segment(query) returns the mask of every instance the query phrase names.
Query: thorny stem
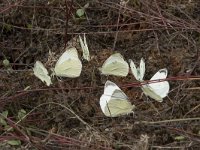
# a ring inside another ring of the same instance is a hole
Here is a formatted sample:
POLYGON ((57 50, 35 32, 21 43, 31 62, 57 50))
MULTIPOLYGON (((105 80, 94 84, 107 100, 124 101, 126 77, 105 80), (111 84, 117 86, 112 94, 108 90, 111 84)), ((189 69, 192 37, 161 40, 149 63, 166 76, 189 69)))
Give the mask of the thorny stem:
POLYGON ((175 119, 167 120, 155 121, 151 122, 147 121, 138 121, 134 123, 136 124, 141 124, 139 123, 148 124, 159 124, 163 123, 176 122, 190 121, 196 120, 200 120, 200 117, 196 117, 198 118, 187 118, 175 119))

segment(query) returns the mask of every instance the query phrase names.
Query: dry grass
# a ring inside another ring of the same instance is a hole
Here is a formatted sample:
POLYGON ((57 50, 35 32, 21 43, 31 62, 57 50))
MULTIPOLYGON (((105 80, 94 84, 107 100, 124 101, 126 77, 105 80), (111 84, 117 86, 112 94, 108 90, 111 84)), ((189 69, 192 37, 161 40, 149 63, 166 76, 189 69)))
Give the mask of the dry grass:
POLYGON ((88 0, 66 1, 21 1, 17 0, 12 2, 4 1, 0 4, 0 105, 1 111, 8 110, 9 114, 5 120, 14 130, 8 131, 0 125, 0 141, 19 139, 22 143, 20 147, 12 147, 4 143, 0 144, 2 148, 15 149, 118 149, 139 149, 143 150, 152 149, 198 149, 200 144, 199 113, 200 115, 199 92, 200 82, 193 77, 199 79, 200 67, 199 47, 200 43, 199 36, 200 31, 199 12, 200 3, 196 0, 192 1, 156 1, 131 0, 127 3, 120 4, 117 0, 107 1, 90 1, 84 18, 78 18, 75 14, 77 9, 86 4, 88 0), (110 76, 108 77, 100 75, 98 68, 114 51, 120 52, 127 59, 132 59, 137 63, 142 56, 146 62, 146 72, 145 79, 150 79, 156 71, 166 67, 169 71, 170 93, 162 104, 145 97, 137 86, 137 82, 131 74, 124 78, 110 76), (77 35, 86 33, 89 47, 92 58, 90 62, 83 62, 83 70, 80 77, 75 79, 63 78, 59 80, 55 78, 51 87, 47 87, 33 75, 32 68, 35 61, 40 60, 50 69, 68 44, 76 46, 81 54, 80 48, 75 39, 77 35), (107 118, 100 112, 99 99, 103 91, 103 85, 108 79, 121 86, 132 102, 137 107, 134 115, 129 115, 116 118, 107 118), (25 117, 18 120, 17 115, 20 109, 25 109, 27 113, 25 117), (11 63, 9 67, 5 67, 2 62, 6 57, 11 63), (183 136, 182 140, 176 140, 177 136, 183 136), (49 51, 53 53, 49 57, 49 51))

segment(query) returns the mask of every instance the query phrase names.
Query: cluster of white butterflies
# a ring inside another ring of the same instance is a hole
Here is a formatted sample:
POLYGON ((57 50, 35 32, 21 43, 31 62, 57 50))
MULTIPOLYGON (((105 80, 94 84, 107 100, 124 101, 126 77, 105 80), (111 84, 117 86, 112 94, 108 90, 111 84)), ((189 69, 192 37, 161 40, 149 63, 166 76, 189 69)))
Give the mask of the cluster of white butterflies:
MULTIPOLYGON (((104 93, 100 99, 100 105, 103 112, 106 116, 110 117, 114 117, 131 113, 135 107, 135 106, 131 104, 126 95, 116 84, 110 81, 106 81, 104 89, 104 93)), ((53 74, 60 77, 64 77, 75 78, 80 76, 82 69, 82 65, 81 61, 78 56, 78 53, 75 47, 66 50, 61 56, 58 60, 55 66, 53 74)), ((120 76, 124 77, 128 75, 129 71, 129 64, 124 60, 123 56, 119 53, 115 53, 108 58, 103 64, 103 66, 99 69, 103 75, 111 75, 120 76)), ((169 91, 169 85, 168 81, 164 81, 160 82, 146 84, 142 84, 141 88, 145 95, 149 96, 159 102, 162 102, 164 97, 166 97, 169 91)), ((48 87, 52 82, 47 70, 44 66, 40 61, 36 61, 33 69, 34 75, 42 81, 46 83, 48 87)), ((131 71, 137 81, 142 82, 145 72, 145 63, 143 57, 140 62, 140 66, 136 68, 136 66, 132 60, 129 60, 131 71)), ((84 36, 84 40, 79 36, 80 43, 83 53, 83 58, 89 61, 90 57, 89 51, 86 40, 85 35, 84 36)), ((161 69, 149 80, 161 80, 166 79, 167 75, 167 69, 161 69)))
MULTIPOLYGON (((128 98, 124 92, 114 83, 110 81, 106 81, 104 89, 104 92, 100 99, 100 105, 103 113, 108 117, 115 117, 127 114, 132 113, 135 106, 131 104, 128 98)), ((164 97, 166 97, 168 93, 170 88, 169 83, 168 81, 163 81, 161 82, 151 83, 142 85, 141 88, 145 95, 150 97, 154 99, 159 102, 162 102, 164 97)), ((131 71, 135 78, 140 82, 142 83, 145 72, 145 63, 143 57, 140 62, 140 66, 136 67, 133 61, 129 59, 131 71)), ((117 70, 113 69, 111 73, 116 73, 118 69, 120 73, 120 75, 126 76, 128 73, 127 64, 128 63, 123 60, 124 61, 119 62, 118 66, 114 68, 118 68, 117 70)), ((150 79, 151 81, 156 80, 162 80, 166 79, 167 75, 167 69, 161 69, 150 79)))

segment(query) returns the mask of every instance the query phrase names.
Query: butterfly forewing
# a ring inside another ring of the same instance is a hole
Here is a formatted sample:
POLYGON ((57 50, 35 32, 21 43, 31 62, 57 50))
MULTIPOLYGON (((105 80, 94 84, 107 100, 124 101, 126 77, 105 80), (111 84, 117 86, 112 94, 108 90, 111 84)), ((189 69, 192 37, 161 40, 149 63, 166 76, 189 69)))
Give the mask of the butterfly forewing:
POLYGON ((109 101, 110 101, 113 94, 115 90, 120 90, 120 88, 114 83, 108 80, 105 84, 104 88, 104 92, 100 99, 100 105, 102 110, 104 110, 104 109, 109 101))
POLYGON ((104 95, 111 96, 112 96, 115 90, 120 90, 120 88, 114 83, 108 80, 105 84, 104 89, 104 95))
POLYGON ((123 115, 128 115, 126 114, 132 113, 132 111, 134 107, 134 105, 133 105, 128 101, 123 100, 114 98, 115 99, 110 100, 107 104, 107 107, 106 105, 104 112, 105 110, 105 115, 109 117, 115 117, 123 115))
POLYGON ((67 60, 71 58, 78 59, 78 54, 76 48, 71 48, 67 50, 61 55, 61 56, 58 60, 55 67, 57 67, 61 64, 67 60))
POLYGON ((166 78, 168 73, 167 69, 160 69, 150 80, 164 79, 166 78))

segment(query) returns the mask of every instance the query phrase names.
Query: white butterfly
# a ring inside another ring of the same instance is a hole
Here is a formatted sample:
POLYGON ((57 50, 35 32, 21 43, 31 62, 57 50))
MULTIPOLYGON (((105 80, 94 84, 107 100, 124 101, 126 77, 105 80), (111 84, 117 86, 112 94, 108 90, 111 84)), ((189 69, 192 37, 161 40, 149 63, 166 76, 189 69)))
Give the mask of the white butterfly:
POLYGON ((135 106, 131 104, 126 95, 116 84, 110 81, 108 81, 105 83, 104 92, 100 99, 100 106, 102 110, 102 112, 106 115, 104 116, 111 117, 115 117, 128 114, 134 112, 132 111, 135 107, 135 106))
POLYGON ((124 60, 123 56, 119 53, 117 53, 112 55, 104 62, 104 63, 102 67, 103 68, 100 68, 101 73, 105 75, 109 75, 122 76, 124 77, 128 75, 129 69, 128 63, 124 60))
POLYGON ((137 67, 137 69, 134 63, 131 59, 129 60, 130 64, 131 71, 134 76, 136 80, 141 81, 143 81, 143 79, 145 72, 145 63, 143 57, 140 62, 140 67, 137 67))
POLYGON ((65 51, 58 60, 55 66, 55 70, 54 68, 55 74, 57 76, 64 77, 68 77, 72 78, 79 77, 82 70, 82 64, 78 56, 78 53, 75 47, 71 48, 65 51))
MULTIPOLYGON (((166 97, 169 92, 170 86, 169 87, 169 83, 168 81, 165 81, 161 82, 151 83, 146 85, 142 85, 142 89, 145 94, 146 95, 158 101, 158 102, 162 102, 164 97, 166 97)), ((168 73, 167 69, 160 69, 150 80, 166 79, 168 73)))
POLYGON ((34 65, 33 72, 34 70, 34 75, 39 78, 42 82, 46 82, 46 84, 48 87, 51 83, 52 84, 50 76, 48 75, 48 71, 47 70, 44 66, 40 61, 36 61, 36 63, 34 65))
POLYGON ((88 61, 90 61, 90 55, 88 47, 86 40, 85 33, 84 36, 84 42, 81 37, 80 35, 79 37, 80 43, 83 53, 83 58, 87 60, 88 61))

